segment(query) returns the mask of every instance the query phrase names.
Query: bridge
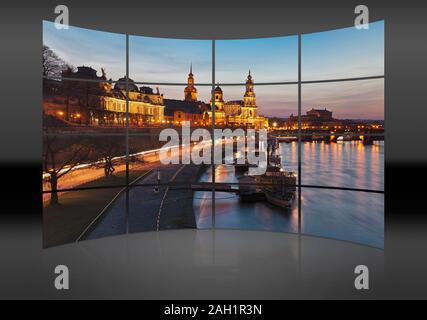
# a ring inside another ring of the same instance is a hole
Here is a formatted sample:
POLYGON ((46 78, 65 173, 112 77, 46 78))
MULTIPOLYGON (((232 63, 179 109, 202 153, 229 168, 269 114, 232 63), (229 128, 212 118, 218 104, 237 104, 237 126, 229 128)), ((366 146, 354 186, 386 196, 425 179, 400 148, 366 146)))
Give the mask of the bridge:
POLYGON ((229 192, 238 194, 241 192, 236 184, 218 183, 213 184, 211 183, 197 183, 191 185, 191 190, 194 191, 212 191, 214 185, 216 193, 217 192, 229 192))
POLYGON ((184 189, 190 189, 193 191, 212 191, 214 186, 216 192, 226 192, 238 194, 243 193, 250 191, 255 192, 255 188, 256 186, 254 181, 250 182, 236 183, 220 183, 202 182, 194 183, 186 186, 180 185, 171 185, 170 188, 171 190, 184 189))
MULTIPOLYGON (((384 131, 385 130, 381 129, 370 130, 346 131, 341 130, 333 131, 334 132, 323 130, 303 130, 301 138, 301 141, 305 142, 316 141, 337 142, 341 140, 344 141, 361 141, 365 145, 369 145, 376 141, 384 141, 384 131)), ((275 140, 278 142, 287 142, 298 141, 297 134, 298 133, 282 131, 274 133, 269 136, 269 142, 275 140)))

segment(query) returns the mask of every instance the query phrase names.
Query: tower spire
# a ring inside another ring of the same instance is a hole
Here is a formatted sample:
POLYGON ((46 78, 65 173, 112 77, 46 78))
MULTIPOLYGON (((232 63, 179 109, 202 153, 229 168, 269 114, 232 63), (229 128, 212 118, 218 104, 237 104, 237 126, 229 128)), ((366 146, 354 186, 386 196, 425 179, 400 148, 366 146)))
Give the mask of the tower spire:
POLYGON ((252 79, 251 72, 250 68, 249 70, 247 78, 247 81, 251 81, 252 79))
POLYGON ((246 82, 246 90, 244 96, 244 105, 247 106, 255 106, 256 104, 255 100, 254 85, 252 78, 250 68, 249 70, 246 82))
POLYGON ((194 86, 194 79, 192 71, 192 61, 190 64, 190 72, 188 75, 187 83, 187 87, 184 90, 185 100, 188 101, 197 101, 197 90, 194 86))

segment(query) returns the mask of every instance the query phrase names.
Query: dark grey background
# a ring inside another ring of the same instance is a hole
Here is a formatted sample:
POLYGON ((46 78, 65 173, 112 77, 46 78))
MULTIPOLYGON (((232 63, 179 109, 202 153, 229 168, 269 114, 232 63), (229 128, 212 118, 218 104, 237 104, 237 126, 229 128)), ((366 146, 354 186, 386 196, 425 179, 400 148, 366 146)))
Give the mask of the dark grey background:
MULTIPOLYGON (((152 1, 147 3, 140 1, 113 2, 101 1, 25 1, 2 3, 0 20, 1 60, 0 88, 1 92, 0 159, 3 184, 7 188, 1 194, 0 269, 0 298, 118 297, 110 287, 119 285, 131 266, 145 265, 153 278, 172 271, 178 281, 169 281, 170 287, 144 286, 144 282, 117 290, 123 298, 192 298, 197 293, 206 298, 216 298, 227 292, 226 298, 288 298, 297 297, 324 298, 355 297, 427 298, 427 225, 424 200, 427 152, 424 141, 427 104, 425 77, 427 73, 426 5, 421 2, 363 1, 369 7, 371 20, 385 20, 386 176, 386 220, 385 251, 378 252, 350 244, 346 246, 331 240, 303 237, 296 246, 286 247, 289 235, 279 235, 284 242, 277 243, 278 234, 229 231, 216 234, 211 243, 214 249, 201 251, 194 247, 195 239, 206 236, 188 234, 169 237, 165 231, 153 236, 161 239, 148 239, 149 234, 140 236, 159 249, 150 253, 140 240, 140 254, 151 262, 144 265, 144 259, 126 258, 123 262, 91 263, 106 246, 119 255, 120 237, 99 240, 90 251, 65 246, 47 250, 41 250, 41 199, 40 194, 41 124, 41 71, 42 19, 54 20, 54 6, 65 3, 70 8, 70 24, 100 30, 154 36, 194 38, 250 38, 320 31, 352 25, 357 1, 301 1, 152 1), (366 296, 354 291, 352 284, 353 275, 352 264, 367 261, 372 263, 375 280, 384 275, 384 282, 379 282, 366 296), (53 267, 63 261, 71 264, 78 287, 66 294, 52 290, 53 267), (307 280, 297 289, 292 284, 296 273, 286 272, 288 267, 307 280), (255 251, 249 251, 242 239, 257 239, 255 251), (194 256, 212 261, 206 268, 198 268, 194 256), (214 259, 218 254, 228 257, 218 264, 214 259), (175 242, 174 250, 165 249, 175 242), (343 251, 349 256, 343 262, 343 251), (301 245, 308 240, 312 245, 301 245), (421 181, 421 186, 411 185, 421 181), (98 278, 100 271, 105 277, 98 278), (293 250, 297 250, 296 259, 293 250)), ((151 279, 145 273, 140 279, 151 279)))

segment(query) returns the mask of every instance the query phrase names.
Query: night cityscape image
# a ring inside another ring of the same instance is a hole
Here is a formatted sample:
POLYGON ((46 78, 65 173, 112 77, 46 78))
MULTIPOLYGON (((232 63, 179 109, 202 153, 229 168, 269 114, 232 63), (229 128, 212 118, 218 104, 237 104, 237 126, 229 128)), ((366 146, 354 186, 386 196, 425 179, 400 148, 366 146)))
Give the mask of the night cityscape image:
POLYGON ((42 51, 43 98, 42 103, 43 129, 42 185, 43 191, 43 247, 49 247, 80 241, 130 233, 151 232, 173 229, 235 229, 298 233, 342 240, 382 249, 384 244, 384 21, 371 22, 368 30, 358 30, 353 27, 303 34, 300 39, 296 35, 234 40, 199 40, 158 38, 118 34, 70 26, 67 30, 57 29, 54 22, 44 21, 42 51), (364 59, 352 59, 355 51, 364 59), (178 161, 164 161, 165 155, 178 161), (176 133, 175 143, 170 133, 176 133))

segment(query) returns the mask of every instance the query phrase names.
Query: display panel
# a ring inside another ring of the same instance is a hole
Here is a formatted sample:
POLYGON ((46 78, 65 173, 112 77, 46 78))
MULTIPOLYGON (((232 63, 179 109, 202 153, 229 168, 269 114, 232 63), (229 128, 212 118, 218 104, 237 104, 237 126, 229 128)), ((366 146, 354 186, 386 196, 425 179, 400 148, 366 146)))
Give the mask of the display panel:
POLYGON ((48 229, 46 246, 125 233, 187 228, 227 228, 295 232, 347 240, 383 248, 384 138, 383 22, 372 23, 370 30, 342 29, 298 36, 234 40, 199 40, 171 39, 109 34, 78 28, 63 36, 48 22, 44 22, 43 56, 58 62, 54 73, 44 73, 43 99, 44 165, 43 171, 44 222, 48 229), (60 216, 61 210, 75 210, 69 203, 72 194, 81 194, 83 200, 74 202, 81 206, 87 201, 86 190, 96 198, 96 190, 104 190, 101 199, 110 195, 107 205, 89 205, 78 214, 84 216, 77 225, 60 216), (58 152, 62 163, 49 155, 52 137, 64 145, 58 152), (351 50, 365 40, 362 59, 349 59, 351 50), (69 236, 56 238, 49 235, 59 223, 69 236), (62 177, 52 188, 52 175, 68 172, 62 177), (96 50, 89 46, 101 41, 96 50), (74 49, 80 45, 84 54, 74 49), (73 161, 65 164, 70 154, 73 161))

